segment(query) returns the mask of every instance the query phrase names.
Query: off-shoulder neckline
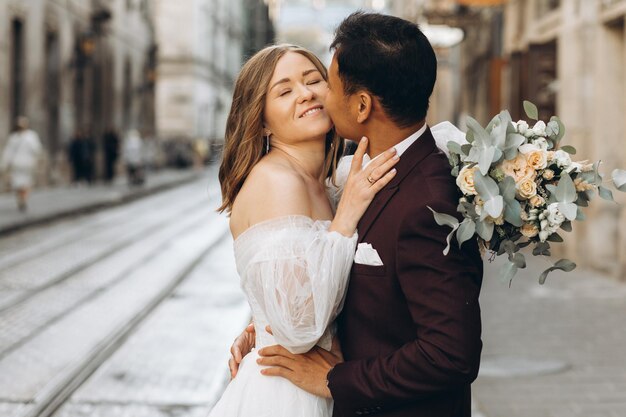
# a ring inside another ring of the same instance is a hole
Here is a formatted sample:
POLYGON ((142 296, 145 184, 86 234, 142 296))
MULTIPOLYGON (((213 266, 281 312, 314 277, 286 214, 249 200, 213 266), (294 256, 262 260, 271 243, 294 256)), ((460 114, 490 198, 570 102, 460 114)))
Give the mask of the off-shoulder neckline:
MULTIPOLYGON (((297 215, 285 215, 272 218, 261 221, 254 224, 250 226, 238 235, 236 239, 234 239, 234 244, 236 244, 246 235, 250 233, 250 232, 268 224, 287 221, 288 220, 293 220, 298 219, 306 221, 308 223, 313 223, 317 221, 306 215, 297 215)), ((318 220, 321 221, 329 221, 327 220, 318 220)))

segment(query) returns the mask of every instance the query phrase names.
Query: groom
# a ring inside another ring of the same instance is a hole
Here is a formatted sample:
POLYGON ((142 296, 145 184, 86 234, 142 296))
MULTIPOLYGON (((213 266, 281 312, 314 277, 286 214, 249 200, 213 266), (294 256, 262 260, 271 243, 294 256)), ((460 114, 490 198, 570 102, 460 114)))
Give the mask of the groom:
MULTIPOLYGON (((383 265, 354 263, 344 307, 337 321, 342 357, 316 348, 304 355, 295 355, 278 345, 259 350, 261 364, 271 366, 263 373, 287 378, 300 387, 314 394, 334 398, 334 416, 356 416, 374 414, 379 416, 470 417, 470 385, 477 375, 482 344, 480 339, 481 327, 478 299, 482 278, 482 261, 475 240, 466 242, 461 249, 454 242, 447 257, 442 254, 449 229, 436 225, 430 209, 454 215, 459 195, 447 159, 437 148, 425 119, 436 76, 436 58, 431 45, 415 24, 395 17, 376 14, 355 13, 341 22, 331 47, 335 52, 329 71, 329 90, 325 106, 340 136, 355 140, 364 136, 370 138, 368 154, 373 157, 394 145, 401 156, 395 177, 374 199, 358 225, 359 243, 368 243, 377 251, 383 265)), ((244 345, 236 341, 235 350, 244 345)))

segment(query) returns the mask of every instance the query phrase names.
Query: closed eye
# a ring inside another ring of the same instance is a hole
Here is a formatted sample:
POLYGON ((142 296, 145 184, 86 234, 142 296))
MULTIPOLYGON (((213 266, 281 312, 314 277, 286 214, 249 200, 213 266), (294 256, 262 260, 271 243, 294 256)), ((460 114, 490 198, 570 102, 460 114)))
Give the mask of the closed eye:
POLYGON ((292 91, 290 90, 285 90, 281 92, 280 92, 279 96, 281 97, 286 95, 292 91))
POLYGON ((307 85, 313 85, 321 82, 323 80, 319 79, 315 79, 317 80, 313 80, 307 83, 307 85))

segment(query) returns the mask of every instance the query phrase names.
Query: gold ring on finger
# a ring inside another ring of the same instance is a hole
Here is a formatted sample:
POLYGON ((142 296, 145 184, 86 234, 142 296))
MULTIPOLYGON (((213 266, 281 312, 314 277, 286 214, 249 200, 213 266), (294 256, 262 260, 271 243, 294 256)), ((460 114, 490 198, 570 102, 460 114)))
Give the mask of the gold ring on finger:
POLYGON ((373 185, 376 181, 377 180, 375 180, 370 176, 368 176, 367 179, 369 183, 373 185))

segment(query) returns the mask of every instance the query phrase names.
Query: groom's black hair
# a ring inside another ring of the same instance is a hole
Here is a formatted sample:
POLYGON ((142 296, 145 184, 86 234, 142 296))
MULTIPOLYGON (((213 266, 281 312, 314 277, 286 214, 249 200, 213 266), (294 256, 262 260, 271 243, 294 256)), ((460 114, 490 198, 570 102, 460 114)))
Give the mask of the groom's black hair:
POLYGON ((389 117, 400 127, 408 127, 424 119, 428 109, 429 101, 436 79, 437 63, 434 51, 429 41, 416 24, 393 16, 374 13, 355 12, 343 20, 335 32, 335 37, 330 48, 334 49, 340 77, 344 86, 344 92, 349 95, 361 89, 365 89, 378 98, 389 117))

